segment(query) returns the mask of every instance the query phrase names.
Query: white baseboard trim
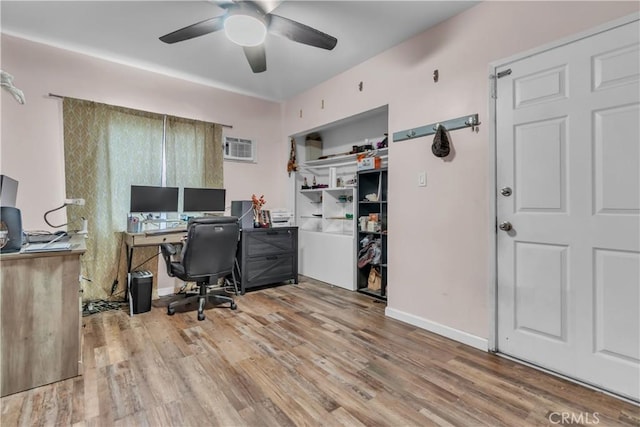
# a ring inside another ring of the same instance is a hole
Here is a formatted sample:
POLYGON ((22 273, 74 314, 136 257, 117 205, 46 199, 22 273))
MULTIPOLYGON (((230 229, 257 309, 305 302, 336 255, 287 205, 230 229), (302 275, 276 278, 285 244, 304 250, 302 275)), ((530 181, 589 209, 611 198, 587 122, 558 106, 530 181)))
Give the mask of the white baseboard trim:
POLYGON ((175 294, 174 293, 174 288, 172 287, 168 287, 166 288, 158 288, 157 291, 159 297, 171 295, 175 294))
POLYGON ((438 323, 407 313, 388 307, 385 310, 385 315, 391 318, 398 320, 456 341, 470 346, 483 351, 488 351, 488 340, 438 323))

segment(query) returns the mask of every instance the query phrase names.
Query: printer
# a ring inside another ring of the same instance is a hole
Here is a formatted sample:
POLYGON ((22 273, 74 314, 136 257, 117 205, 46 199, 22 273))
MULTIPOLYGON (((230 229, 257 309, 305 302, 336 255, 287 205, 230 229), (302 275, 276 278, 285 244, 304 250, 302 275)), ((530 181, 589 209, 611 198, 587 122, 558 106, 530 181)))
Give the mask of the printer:
POLYGON ((293 213, 284 209, 273 209, 270 211, 271 215, 271 227, 286 227, 295 225, 294 222, 294 217, 293 213))

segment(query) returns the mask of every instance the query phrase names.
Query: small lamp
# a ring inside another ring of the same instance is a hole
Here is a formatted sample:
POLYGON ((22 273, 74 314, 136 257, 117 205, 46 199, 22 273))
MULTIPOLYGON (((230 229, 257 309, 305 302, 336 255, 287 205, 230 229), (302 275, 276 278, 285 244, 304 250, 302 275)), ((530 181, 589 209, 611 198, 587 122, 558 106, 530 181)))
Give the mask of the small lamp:
MULTIPOLYGON (((85 200, 81 198, 74 199, 65 199, 64 203, 60 206, 44 213, 44 220, 49 227, 55 228, 59 228, 65 226, 67 226, 70 222, 64 224, 58 225, 53 225, 48 221, 47 216, 51 213, 70 205, 85 206, 85 200)), ((82 229, 77 234, 87 234, 88 221, 83 217, 79 218, 83 221, 83 225, 82 229)))

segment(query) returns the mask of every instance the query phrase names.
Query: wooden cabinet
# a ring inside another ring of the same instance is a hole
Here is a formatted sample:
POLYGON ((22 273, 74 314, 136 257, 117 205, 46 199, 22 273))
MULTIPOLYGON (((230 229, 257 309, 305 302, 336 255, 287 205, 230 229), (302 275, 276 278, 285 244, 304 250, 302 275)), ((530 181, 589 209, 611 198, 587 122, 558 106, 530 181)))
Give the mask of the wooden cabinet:
POLYGON ((289 280, 296 284, 298 280, 298 227, 280 227, 276 228, 266 228, 242 229, 237 256, 240 269, 240 289, 243 294, 249 289, 264 285, 277 283, 289 280))
POLYGON ((358 247, 357 290, 384 300, 387 296, 387 238, 388 198, 387 191, 388 173, 387 169, 373 169, 375 170, 362 171, 358 172, 358 200, 357 204, 358 212, 358 247))
POLYGON ((0 395, 4 396, 73 377, 82 373, 81 296, 79 284, 80 270, 80 258, 84 250, 84 242, 82 248, 73 251, 23 254, 2 254, 0 266, 1 276, 0 289, 1 311, 1 389, 0 395))

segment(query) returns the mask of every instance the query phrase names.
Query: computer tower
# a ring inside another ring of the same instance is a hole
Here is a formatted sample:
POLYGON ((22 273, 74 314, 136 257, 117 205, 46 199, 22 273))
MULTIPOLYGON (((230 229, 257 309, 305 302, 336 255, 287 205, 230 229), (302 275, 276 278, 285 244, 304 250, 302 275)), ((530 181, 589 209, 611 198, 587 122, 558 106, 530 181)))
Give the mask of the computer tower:
POLYGON ((135 271, 131 273, 130 282, 130 286, 131 310, 132 314, 144 313, 151 310, 153 275, 150 271, 135 271))
POLYGON ((5 175, 0 175, 0 206, 11 207, 15 207, 16 203, 17 194, 18 186, 18 181, 15 180, 5 175))
POLYGON ((253 204, 251 200, 244 200, 240 201, 231 201, 231 216, 236 216, 239 220, 239 229, 246 229, 253 228, 254 218, 252 208, 253 210, 253 204))
POLYGON ((1 206, 0 209, 0 223, 1 221, 0 231, 3 235, 2 240, 9 238, 4 247, 0 248, 0 252, 5 253, 21 251, 22 243, 22 237, 23 233, 21 219, 21 211, 14 207, 1 206))

